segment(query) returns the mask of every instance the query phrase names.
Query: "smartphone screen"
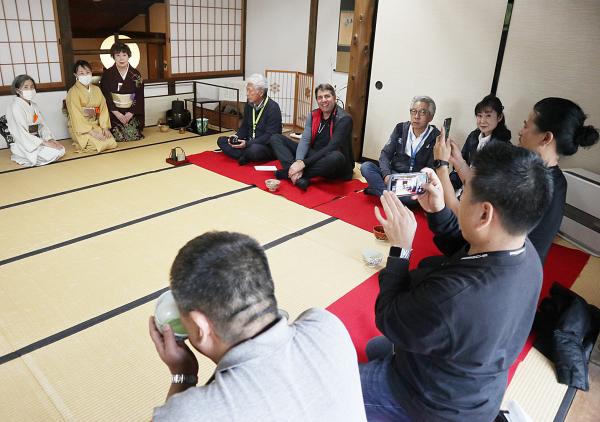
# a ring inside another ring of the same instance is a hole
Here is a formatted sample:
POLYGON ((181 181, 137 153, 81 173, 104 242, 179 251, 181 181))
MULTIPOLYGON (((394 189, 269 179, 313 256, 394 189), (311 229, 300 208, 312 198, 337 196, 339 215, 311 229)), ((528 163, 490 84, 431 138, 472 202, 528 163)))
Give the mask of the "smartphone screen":
POLYGON ((444 118, 443 126, 445 130, 445 140, 447 140, 449 135, 451 124, 452 118, 446 118, 445 120, 444 118))
POLYGON ((392 174, 389 182, 388 189, 399 197, 416 195, 424 193, 422 185, 427 182, 427 177, 426 173, 417 172, 411 173, 392 174))

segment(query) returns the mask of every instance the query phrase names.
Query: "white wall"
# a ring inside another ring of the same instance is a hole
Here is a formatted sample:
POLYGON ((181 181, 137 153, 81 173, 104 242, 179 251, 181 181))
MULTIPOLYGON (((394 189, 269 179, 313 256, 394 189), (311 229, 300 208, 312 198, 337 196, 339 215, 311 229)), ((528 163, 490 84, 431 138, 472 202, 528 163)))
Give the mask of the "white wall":
POLYGON ((314 75, 315 85, 322 83, 331 83, 336 89, 338 98, 345 102, 346 96, 346 89, 348 78, 348 74, 344 72, 337 72, 334 70, 336 66, 337 45, 340 5, 340 0, 321 0, 319 4, 317 19, 317 28, 315 54, 315 64, 314 75))
POLYGON ((306 65, 308 41, 308 28, 310 16, 310 0, 248 0, 246 18, 246 41, 245 72, 246 76, 256 73, 264 74, 266 69, 277 70, 306 71, 306 65))
MULTIPOLYGON (((518 132, 534 104, 542 98, 554 96, 567 98, 579 104, 589 117, 586 123, 600 128, 600 2, 596 0, 580 0, 565 2, 541 0, 515 1, 498 88, 498 95, 504 103, 508 126, 513 132, 513 144, 518 142, 518 132)), ((600 145, 595 145, 589 151, 581 150, 573 156, 562 158, 560 164, 562 168, 579 167, 600 174, 600 145)))

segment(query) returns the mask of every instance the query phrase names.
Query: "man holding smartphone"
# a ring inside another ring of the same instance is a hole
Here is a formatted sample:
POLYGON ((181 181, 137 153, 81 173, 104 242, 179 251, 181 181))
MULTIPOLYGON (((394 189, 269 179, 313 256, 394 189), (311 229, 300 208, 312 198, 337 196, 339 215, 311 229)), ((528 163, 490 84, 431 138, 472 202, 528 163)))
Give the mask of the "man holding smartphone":
MULTIPOLYGON (((361 173, 367 181, 369 186, 364 190, 364 194, 379 196, 386 190, 392 174, 417 172, 426 167, 433 167, 433 145, 440 132, 435 126, 430 124, 435 114, 436 106, 432 98, 425 96, 417 96, 412 99, 410 109, 410 121, 403 122, 397 124, 381 152, 378 165, 372 162, 366 162, 361 165, 361 173)), ((408 197, 400 199, 403 203, 411 204, 417 202, 408 197)))
POLYGON ((436 245, 448 258, 443 261, 423 260, 417 270, 409 271, 409 261, 417 224, 414 215, 390 192, 385 192, 381 200, 385 214, 385 219, 377 207, 375 213, 392 245, 386 267, 379 275, 380 290, 375 309, 377 327, 385 336, 371 340, 367 346, 368 363, 361 366, 361 381, 368 420, 421 421, 491 421, 497 416, 507 382, 508 371, 520 352, 530 332, 542 283, 542 267, 537 253, 526 234, 537 222, 549 203, 552 193, 552 179, 544 163, 536 154, 509 144, 497 143, 482 149, 474 160, 472 174, 465 182, 458 218, 445 206, 442 186, 434 170, 424 169, 430 179, 417 201, 426 212, 436 245))

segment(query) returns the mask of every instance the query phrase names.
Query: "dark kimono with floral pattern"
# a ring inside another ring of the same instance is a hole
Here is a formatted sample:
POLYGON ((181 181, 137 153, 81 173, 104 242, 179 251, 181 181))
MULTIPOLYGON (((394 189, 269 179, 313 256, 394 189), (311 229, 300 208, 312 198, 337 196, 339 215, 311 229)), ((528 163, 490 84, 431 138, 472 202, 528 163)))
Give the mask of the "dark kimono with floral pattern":
POLYGON ((115 65, 103 72, 101 80, 101 88, 107 103, 108 108, 110 112, 111 128, 114 138, 118 141, 129 141, 138 140, 144 138, 142 133, 144 126, 144 89, 141 74, 134 68, 130 64, 125 78, 122 77, 115 65), (112 94, 127 95, 132 101, 131 107, 125 108, 119 107, 119 104, 115 104, 112 94), (116 110, 120 112, 124 115, 129 111, 134 115, 130 121, 125 125, 112 113, 116 110))

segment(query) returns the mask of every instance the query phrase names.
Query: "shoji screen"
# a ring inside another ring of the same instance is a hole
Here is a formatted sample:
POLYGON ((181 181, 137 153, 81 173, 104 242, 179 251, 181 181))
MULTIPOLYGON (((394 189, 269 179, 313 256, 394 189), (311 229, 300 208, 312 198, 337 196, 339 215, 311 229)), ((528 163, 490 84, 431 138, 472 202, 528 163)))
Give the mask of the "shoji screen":
POLYGON ((59 52, 57 37, 58 31, 54 6, 52 0, 1 0, 0 8, 0 85, 9 86, 17 75, 26 73, 33 77, 39 84, 62 84, 61 60, 59 52))
MULTIPOLYGON (((526 1, 515 1, 498 88, 498 96, 504 101, 508 126, 513 132, 513 142, 517 142, 517 133, 535 102, 545 97, 556 96, 568 98, 579 104, 589 116, 589 123, 600 128, 600 0, 574 0, 568 1, 528 0, 526 1)), ((596 145, 587 152, 579 152, 574 156, 561 159, 561 168, 582 167, 600 174, 600 146, 596 145)))
POLYGON ((243 0, 170 0, 169 4, 171 75, 176 76, 217 72, 221 74, 237 74, 241 72, 243 50, 242 46, 243 28, 243 0))
POLYGON ((430 95, 439 107, 432 123, 440 128, 444 117, 453 117, 451 135, 462 144, 467 134, 476 127, 473 111, 475 104, 490 92, 507 3, 507 0, 490 0, 486 1, 470 0, 432 0, 420 2, 389 0, 380 0, 377 13, 377 20, 363 153, 364 157, 378 159, 381 148, 398 122, 409 120, 409 102, 414 95, 430 95), (375 85, 378 80, 384 84, 380 91, 375 85))

